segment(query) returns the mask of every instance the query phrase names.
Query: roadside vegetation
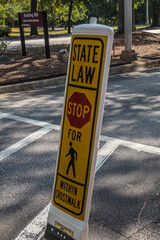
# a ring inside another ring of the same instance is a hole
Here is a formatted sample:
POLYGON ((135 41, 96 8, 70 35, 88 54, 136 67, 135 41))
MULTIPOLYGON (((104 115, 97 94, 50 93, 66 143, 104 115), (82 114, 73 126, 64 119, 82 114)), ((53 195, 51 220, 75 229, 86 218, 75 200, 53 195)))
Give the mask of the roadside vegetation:
MULTIPOLYGON (((50 34, 61 33, 57 31, 55 27, 62 27, 66 29, 65 34, 66 32, 70 33, 73 26, 79 24, 88 22, 90 17, 93 16, 97 17, 99 23, 106 24, 112 26, 118 26, 117 28, 118 32, 123 33, 124 31, 124 0, 71 0, 21 0, 23 1, 15 0, 0 0, 0 36, 13 36, 19 34, 19 30, 17 30, 19 24, 18 21, 18 12, 24 12, 47 11, 48 25, 53 30, 49 32, 50 34)), ((133 30, 136 30, 135 25, 140 24, 146 24, 146 0, 133 0, 133 30)), ((153 26, 160 26, 160 0, 149 0, 149 24, 153 26)), ((37 30, 37 28, 32 28, 30 29, 25 29, 25 33, 28 35, 35 35, 42 34, 42 30, 37 30)))
MULTIPOLYGON (((53 30, 49 29, 48 31, 49 35, 56 35, 63 34, 67 34, 68 30, 63 28, 62 29, 58 28, 56 28, 53 30)), ((11 28, 9 34, 10 37, 19 37, 20 35, 20 30, 17 26, 16 28, 11 28)), ((30 28, 24 28, 24 32, 25 36, 29 36, 30 34, 30 28)), ((148 28, 147 27, 146 25, 139 25, 141 26, 136 26, 136 30, 148 28)), ((39 28, 37 29, 38 31, 38 35, 43 35, 44 33, 43 28, 39 28)), ((113 31, 118 31, 118 26, 113 26, 111 27, 115 30, 113 31)), ((71 31, 72 33, 72 28, 71 31)))
MULTIPOLYGON (((57 34, 67 34, 67 28, 66 30, 64 29, 60 29, 50 30, 49 28, 48 32, 50 35, 57 34)), ((19 28, 11 28, 11 31, 9 35, 11 37, 20 36, 20 32, 19 28)), ((24 28, 24 32, 25 36, 29 36, 30 34, 30 28, 24 28)), ((43 35, 44 33, 43 28, 38 28, 38 35, 43 35)))

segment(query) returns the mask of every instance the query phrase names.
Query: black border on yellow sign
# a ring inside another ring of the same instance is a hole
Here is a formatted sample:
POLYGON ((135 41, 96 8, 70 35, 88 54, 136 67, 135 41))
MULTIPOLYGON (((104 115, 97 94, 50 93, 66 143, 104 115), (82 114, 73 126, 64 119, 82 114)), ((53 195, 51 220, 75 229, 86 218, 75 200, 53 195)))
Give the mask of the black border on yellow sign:
POLYGON ((91 158, 90 160, 91 156, 92 152, 91 152, 93 144, 95 139, 93 139, 94 129, 96 127, 95 124, 97 109, 98 106, 97 105, 99 94, 100 94, 99 90, 100 84, 101 86, 100 81, 102 78, 101 73, 102 75, 102 63, 104 55, 104 43, 102 39, 98 37, 95 36, 91 37, 74 37, 73 35, 74 38, 72 42, 72 46, 70 58, 69 70, 68 74, 67 87, 65 100, 65 104, 64 109, 62 126, 61 139, 59 151, 58 162, 56 177, 55 185, 54 190, 53 199, 54 203, 60 207, 61 208, 66 210, 74 215, 80 216, 83 212, 85 200, 86 193, 89 177, 88 177, 90 173, 89 174, 89 169, 91 158), (92 127, 90 145, 88 157, 87 169, 86 173, 85 184, 79 183, 66 177, 59 173, 58 174, 59 168, 60 160, 62 144, 63 135, 65 118, 66 116, 66 108, 68 96, 68 86, 71 87, 86 89, 94 91, 96 91, 95 106, 93 117, 92 127), (101 42, 102 43, 101 56, 99 71, 98 81, 97 84, 97 88, 85 87, 72 84, 69 84, 70 75, 71 65, 71 58, 73 50, 73 44, 76 39, 85 40, 97 40, 101 42), (56 202, 55 195, 56 188, 57 184, 58 175, 71 182, 79 185, 84 186, 84 191, 83 195, 81 212, 80 213, 76 213, 72 211, 60 204, 56 202))

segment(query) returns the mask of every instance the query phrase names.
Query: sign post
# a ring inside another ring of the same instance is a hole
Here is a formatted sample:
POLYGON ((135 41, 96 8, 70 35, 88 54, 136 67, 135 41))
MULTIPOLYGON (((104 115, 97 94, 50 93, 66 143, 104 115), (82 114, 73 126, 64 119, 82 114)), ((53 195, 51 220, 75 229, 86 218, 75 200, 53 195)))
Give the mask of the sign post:
POLYGON ((42 12, 43 22, 44 35, 45 41, 45 46, 46 58, 50 58, 50 54, 49 43, 48 31, 47 16, 46 12, 44 12, 46 11, 42 12))
POLYGON ((26 56, 26 50, 25 43, 24 32, 23 28, 26 27, 42 27, 42 25, 44 30, 45 46, 46 58, 50 58, 50 54, 49 43, 48 31, 47 16, 45 11, 41 12, 32 12, 18 13, 19 20, 20 34, 21 38, 22 54, 24 56, 26 56))
POLYGON ((21 40, 22 54, 22 56, 26 56, 26 52, 25 41, 24 32, 21 22, 21 17, 20 13, 18 13, 19 23, 20 32, 21 40))
POLYGON ((96 18, 91 18, 90 24, 85 24, 77 26, 73 29, 71 44, 70 57, 68 69, 65 97, 63 116, 62 121, 61 136, 60 140, 56 174, 55 178, 52 203, 49 211, 47 228, 45 234, 46 239, 87 240, 88 232, 88 222, 94 179, 98 145, 102 121, 105 94, 107 86, 108 77, 111 53, 113 37, 113 32, 112 28, 102 25, 96 24, 96 18))
POLYGON ((148 22, 149 18, 149 4, 148 0, 146 0, 146 23, 148 28, 149 24, 149 20, 148 22))

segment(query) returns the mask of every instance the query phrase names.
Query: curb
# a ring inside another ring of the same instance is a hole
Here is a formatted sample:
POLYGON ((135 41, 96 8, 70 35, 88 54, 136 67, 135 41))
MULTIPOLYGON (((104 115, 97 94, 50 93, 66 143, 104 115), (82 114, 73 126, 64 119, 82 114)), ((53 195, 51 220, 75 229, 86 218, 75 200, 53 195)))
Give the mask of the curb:
POLYGON ((149 69, 149 65, 154 64, 160 64, 160 59, 156 60, 148 60, 144 59, 144 60, 135 61, 130 64, 123 65, 114 67, 112 68, 111 66, 110 71, 109 77, 110 76, 111 76, 119 74, 132 72, 141 71, 148 69, 149 69))
POLYGON ((0 86, 0 94, 9 93, 17 92, 22 91, 32 90, 44 87, 52 86, 56 86, 64 84, 66 80, 66 76, 61 76, 63 77, 59 77, 48 79, 35 81, 31 82, 15 84, 12 85, 0 86))
MULTIPOLYGON (((56 86, 65 84, 66 80, 66 76, 61 76, 63 77, 58 77, 49 79, 32 81, 31 82, 14 84, 10 85, 0 86, 0 94, 11 93, 15 92, 31 90, 38 89, 43 87, 56 86)), ((109 76, 113 76, 119 74, 125 74, 125 73, 141 71, 149 69, 149 65, 154 64, 160 64, 160 59, 156 60, 152 60, 152 61, 144 59, 144 60, 139 61, 135 61, 130 64, 122 65, 120 66, 110 67, 110 71, 109 76)))

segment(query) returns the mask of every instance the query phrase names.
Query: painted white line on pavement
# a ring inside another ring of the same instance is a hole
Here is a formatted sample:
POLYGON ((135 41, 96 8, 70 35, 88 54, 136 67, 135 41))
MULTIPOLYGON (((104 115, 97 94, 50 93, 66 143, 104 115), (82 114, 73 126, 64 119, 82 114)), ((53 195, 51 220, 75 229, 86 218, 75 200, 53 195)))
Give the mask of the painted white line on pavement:
MULTIPOLYGON (((41 137, 52 130, 55 130, 60 131, 60 127, 59 125, 49 124, 46 122, 39 121, 31 119, 13 115, 5 113, 0 112, 0 119, 5 118, 11 119, 13 120, 22 122, 27 123, 41 127, 43 127, 41 129, 28 136, 22 140, 4 150, 0 152, 0 161, 7 157, 41 137)), ((112 153, 116 150, 118 146, 122 146, 134 149, 140 151, 148 152, 149 153, 160 154, 160 148, 152 146, 141 144, 135 143, 130 141, 126 141, 101 135, 99 140, 106 142, 103 147, 99 150, 98 155, 95 172, 97 172, 100 168, 106 161, 112 153)), ((49 207, 50 203, 41 213, 37 215, 35 219, 23 230, 15 240, 27 240, 40 239, 43 231, 46 225, 49 207)))
MULTIPOLYGON (((116 150, 119 145, 131 148, 139 151, 143 151, 151 153, 160 154, 160 148, 145 145, 117 139, 104 136, 101 135, 100 138, 101 141, 105 141, 107 143, 98 151, 98 155, 95 172, 97 172, 106 161, 112 153, 116 150)), ((48 204, 40 214, 36 216, 32 222, 25 228, 15 240, 33 240, 35 239, 40 240, 43 235, 44 230, 47 224, 47 218, 50 204, 48 204)))
MULTIPOLYGON (((47 220, 49 208, 50 204, 49 203, 33 220, 19 235, 15 240, 40 240, 43 235, 43 232, 47 224, 47 220)), ((117 143, 117 141, 111 140, 109 140, 98 152, 98 156, 97 161, 96 168, 95 172, 97 172, 104 163, 118 146, 117 143)))
POLYGON ((0 114, 0 119, 3 119, 5 117, 1 115, 0 114))
POLYGON ((160 154, 160 148, 158 147, 151 146, 137 143, 129 141, 122 140, 101 135, 100 138, 101 141, 108 141, 113 140, 117 141, 118 144, 122 146, 137 150, 138 151, 142 151, 155 154, 160 154))
MULTIPOLYGON (((109 141, 114 140, 114 144, 116 140, 117 142, 117 144, 122 146, 134 149, 140 151, 148 152, 149 153, 160 154, 160 148, 152 146, 136 143, 129 141, 122 140, 105 136, 101 135, 100 138, 101 141, 105 141, 105 142, 109 141)), ((48 127, 48 123, 28 118, 18 116, 5 113, 0 112, 0 119, 3 118, 7 118, 31 124, 38 126, 43 127, 47 125, 48 127)), ((58 125, 50 124, 51 127, 52 125, 52 129, 55 130, 60 131, 60 126, 58 125)))
POLYGON ((95 172, 97 172, 99 169, 105 162, 109 157, 116 149, 119 146, 119 142, 117 140, 113 139, 109 140, 108 140, 106 144, 98 151, 98 156, 96 164, 96 168, 95 172))
MULTIPOLYGON (((139 151, 145 151, 151 153, 160 154, 160 148, 149 146, 143 144, 139 144, 128 141, 125 141, 114 138, 104 136, 100 135, 100 140, 106 142, 102 148, 98 151, 98 155, 95 172, 97 172, 106 161, 112 153, 116 150, 119 145, 127 147, 132 148, 139 151)), ((35 239, 40 240, 43 235, 43 232, 46 226, 47 222, 47 218, 50 204, 45 207, 43 211, 38 215, 34 219, 20 234, 15 240, 33 240, 35 239)), ((55 126, 57 130, 61 128, 57 125, 54 125, 53 130, 55 126)))
POLYGON ((38 139, 44 135, 52 130, 55 130, 60 131, 60 126, 58 125, 50 124, 46 122, 36 120, 28 118, 18 116, 6 113, 4 113, 0 112, 0 119, 6 118, 7 119, 11 119, 13 120, 22 122, 38 126, 42 128, 35 132, 23 139, 2 151, 0 153, 0 161, 8 157, 12 154, 26 146, 32 142, 38 139))
POLYGON ((49 124, 35 132, 23 139, 12 145, 4 150, 0 152, 0 161, 1 161, 7 157, 8 157, 12 154, 16 152, 29 144, 34 141, 40 138, 47 133, 56 128, 54 127, 56 126, 49 124))
POLYGON ((136 143, 128 141, 122 141, 121 144, 121 146, 123 146, 134 149, 140 151, 142 151, 155 154, 160 154, 160 148, 159 148, 152 146, 141 144, 136 143))
POLYGON ((17 240, 31 240, 38 239, 39 236, 40 238, 41 233, 46 226, 46 221, 48 214, 50 204, 46 206, 34 219, 19 235, 16 239, 17 240))
MULTIPOLYGON (((34 141, 38 139, 47 133, 52 130, 55 130, 60 131, 60 127, 59 125, 49 124, 47 122, 43 122, 31 119, 13 115, 5 113, 0 112, 0 119, 3 118, 7 118, 27 123, 42 127, 43 125, 43 128, 26 137, 15 144, 0 152, 0 161, 14 153, 34 141)), ((106 152, 106 156, 110 156, 112 153, 119 145, 137 150, 155 154, 160 154, 160 148, 152 146, 136 143, 129 141, 122 140, 105 136, 101 135, 99 140, 103 141, 108 142, 109 146, 105 149, 110 152, 111 151, 110 155, 106 152)), ((100 165, 105 159, 107 157, 101 156, 98 158, 101 159, 98 164, 100 165)))
POLYGON ((11 119, 13 120, 22 122, 38 126, 43 127, 47 125, 48 125, 48 123, 32 119, 18 116, 6 113, 4 113, 0 112, 0 118, 4 118, 11 119))

